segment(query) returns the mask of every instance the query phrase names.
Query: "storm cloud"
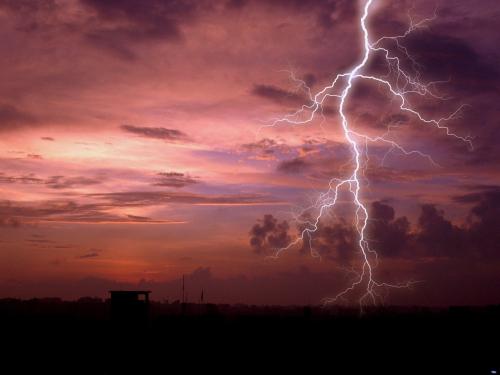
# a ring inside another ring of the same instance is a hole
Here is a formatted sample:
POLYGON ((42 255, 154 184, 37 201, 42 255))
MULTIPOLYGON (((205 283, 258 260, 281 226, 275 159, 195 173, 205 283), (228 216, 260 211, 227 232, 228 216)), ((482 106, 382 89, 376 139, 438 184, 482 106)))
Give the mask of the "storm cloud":
POLYGON ((189 137, 183 132, 179 130, 175 129, 171 129, 160 127, 147 127, 131 125, 122 125, 121 128, 125 131, 137 135, 148 138, 159 139, 167 141, 188 141, 189 137))

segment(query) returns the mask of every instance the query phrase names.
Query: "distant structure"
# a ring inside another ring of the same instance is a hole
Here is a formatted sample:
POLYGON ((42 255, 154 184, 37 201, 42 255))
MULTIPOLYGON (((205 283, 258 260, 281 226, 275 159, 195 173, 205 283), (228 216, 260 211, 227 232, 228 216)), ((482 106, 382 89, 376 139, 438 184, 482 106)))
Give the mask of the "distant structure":
POLYGON ((185 286, 185 277, 186 276, 182 275, 182 302, 184 305, 187 301, 186 302, 185 286))
POLYGON ((116 323, 138 324, 147 323, 149 316, 149 297, 150 291, 135 291, 113 290, 109 292, 111 296, 111 315, 112 321, 116 323))

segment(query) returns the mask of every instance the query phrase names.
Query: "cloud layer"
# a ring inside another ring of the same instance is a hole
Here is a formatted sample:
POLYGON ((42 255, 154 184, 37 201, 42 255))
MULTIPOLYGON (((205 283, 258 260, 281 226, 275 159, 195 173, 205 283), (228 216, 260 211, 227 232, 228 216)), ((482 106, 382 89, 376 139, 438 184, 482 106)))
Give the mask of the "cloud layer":
MULTIPOLYGON (((228 291, 228 299, 272 303, 273 299, 292 302, 324 297, 349 280, 341 266, 348 267, 357 257, 347 195, 342 196, 340 209, 320 224, 314 246, 325 262, 305 256, 305 246, 270 264, 261 256, 289 243, 300 227, 294 220, 326 189, 331 178, 349 177, 353 167, 352 151, 341 130, 335 97, 329 97, 316 121, 304 126, 266 126, 277 118, 311 103, 310 97, 357 61, 361 55, 358 2, 339 0, 230 0, 226 1, 162 0, 141 1, 56 0, 0 0, 0 265, 0 284, 20 294, 39 284, 65 295, 72 279, 82 293, 122 282, 129 286, 145 278, 152 287, 173 290, 179 276, 199 268, 191 277, 228 291)), ((432 82, 437 95, 445 99, 410 97, 411 103, 428 117, 443 117, 464 104, 458 116, 446 123, 456 134, 473 137, 473 149, 419 122, 407 113, 402 113, 385 88, 372 84, 356 84, 346 108, 353 128, 375 137, 384 135, 410 149, 431 155, 435 164, 415 154, 407 155, 381 142, 363 143, 363 198, 371 210, 370 241, 383 260, 378 271, 391 279, 429 279, 429 285, 410 298, 421 303, 436 284, 447 302, 473 301, 475 284, 477 300, 496 302, 484 285, 498 292, 498 240, 500 136, 498 101, 500 76, 497 25, 500 9, 497 1, 472 2, 451 0, 437 6, 435 19, 396 44, 390 39, 383 44, 399 56, 404 67, 425 82, 432 82), (461 280, 470 280, 468 293, 450 287, 461 280), (404 57, 404 48, 414 57, 413 61, 404 57)), ((409 25, 408 14, 416 22, 435 13, 434 1, 393 1, 377 1, 368 21, 373 40, 383 35, 401 35, 409 25)), ((367 72, 387 74, 389 68, 378 55, 370 62, 367 72)))

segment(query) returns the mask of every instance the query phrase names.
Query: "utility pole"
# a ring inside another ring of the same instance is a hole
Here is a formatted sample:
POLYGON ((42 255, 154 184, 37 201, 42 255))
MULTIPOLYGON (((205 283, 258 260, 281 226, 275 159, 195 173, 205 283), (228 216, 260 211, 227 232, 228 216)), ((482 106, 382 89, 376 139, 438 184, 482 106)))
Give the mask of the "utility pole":
POLYGON ((182 303, 184 304, 186 302, 185 299, 185 277, 183 274, 182 279, 182 303))

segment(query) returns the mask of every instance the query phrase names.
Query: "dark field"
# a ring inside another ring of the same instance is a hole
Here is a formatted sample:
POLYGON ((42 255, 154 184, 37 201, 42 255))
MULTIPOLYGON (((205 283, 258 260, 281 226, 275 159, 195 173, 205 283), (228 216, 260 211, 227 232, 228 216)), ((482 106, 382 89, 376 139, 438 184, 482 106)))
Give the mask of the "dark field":
POLYGON ((6 374, 39 374, 43 373, 88 374, 158 374, 203 372, 260 373, 315 373, 348 374, 366 373, 429 374, 493 374, 499 367, 500 306, 476 308, 454 307, 447 309, 405 308, 390 307, 365 310, 361 315, 358 309, 348 309, 313 307, 289 307, 164 303, 151 303, 147 319, 140 317, 122 320, 111 319, 110 302, 97 299, 82 299, 73 303, 54 299, 22 300, 0 299, 0 309, 2 340, 4 344, 2 363, 6 374))

